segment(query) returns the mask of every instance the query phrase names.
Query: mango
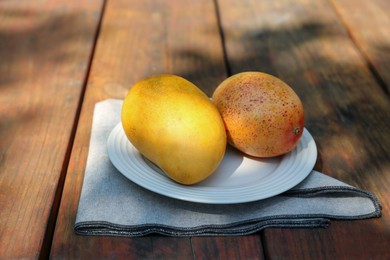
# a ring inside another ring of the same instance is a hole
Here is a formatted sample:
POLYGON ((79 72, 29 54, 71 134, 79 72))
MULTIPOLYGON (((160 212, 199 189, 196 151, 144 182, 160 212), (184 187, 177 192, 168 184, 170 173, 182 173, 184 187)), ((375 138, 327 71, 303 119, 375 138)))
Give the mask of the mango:
POLYGON ((127 137, 134 147, 145 157, 162 169, 165 174, 173 180, 181 184, 190 185, 200 182, 212 174, 219 165, 223 158, 227 144, 226 133, 222 119, 217 109, 208 96, 192 83, 181 77, 174 75, 167 75, 157 75, 138 81, 129 91, 122 106, 121 119, 122 125, 127 137))
POLYGON ((285 154, 294 149, 301 137, 304 129, 304 109, 300 99, 293 89, 280 79, 272 75, 260 72, 243 72, 234 75, 224 80, 216 89, 213 94, 212 99, 214 103, 217 107, 223 119, 226 128, 228 143, 235 147, 239 150, 251 156, 268 158, 285 154))

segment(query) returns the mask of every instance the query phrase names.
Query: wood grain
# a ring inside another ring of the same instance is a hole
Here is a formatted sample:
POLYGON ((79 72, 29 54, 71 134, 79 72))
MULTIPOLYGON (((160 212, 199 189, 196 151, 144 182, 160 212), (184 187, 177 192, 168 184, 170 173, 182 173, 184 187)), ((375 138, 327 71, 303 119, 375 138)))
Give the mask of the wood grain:
POLYGON ((232 73, 248 70, 260 70, 276 75, 293 87, 301 98, 305 108, 306 126, 316 141, 319 151, 319 162, 316 169, 357 187, 374 192, 382 202, 383 216, 379 219, 356 221, 333 221, 329 229, 324 230, 312 229, 266 229, 263 233, 264 253, 268 258, 311 259, 383 258, 389 258, 390 231, 389 204, 390 166, 389 135, 390 131, 389 118, 390 105, 389 100, 368 66, 365 57, 356 46, 332 6, 326 1, 260 1, 220 0, 219 5, 225 41, 228 65, 232 73))
POLYGON ((194 259, 265 259, 264 254, 262 248, 262 244, 260 236, 256 234, 248 236, 232 237, 200 237, 193 237, 192 242, 194 250, 194 259))
POLYGON ((83 89, 100 12, 100 3, 69 1, 43 0, 41 1, 0 1, 0 8, 0 259, 33 259, 48 254, 61 190, 72 140, 73 129, 79 106, 79 102, 83 89))
MULTIPOLYGON (((109 98, 124 98, 131 86, 137 81, 147 76, 160 73, 173 73, 184 77, 192 81, 210 95, 219 82, 227 76, 223 56, 222 45, 218 29, 218 23, 213 2, 205 0, 199 1, 186 0, 166 1, 121 0, 107 2, 87 87, 65 183, 51 254, 51 258, 80 259, 91 258, 95 259, 114 258, 142 258, 191 259, 195 251, 199 253, 202 248, 208 247, 217 254, 227 250, 220 245, 221 238, 198 238, 194 244, 190 238, 177 238, 154 236, 135 238, 89 237, 76 235, 73 230, 86 162, 93 109, 96 102, 109 98), (215 244, 208 245, 211 240, 215 244)), ((237 249, 241 245, 244 249, 248 242, 255 249, 249 253, 255 252, 262 255, 261 243, 257 243, 259 238, 244 237, 242 238, 229 238, 229 244, 235 244, 237 249)))
POLYGON ((359 49, 365 57, 369 65, 378 78, 378 79, 388 96, 390 88, 390 33, 390 1, 386 0, 359 1, 345 0, 337 1, 331 0, 330 2, 332 3, 341 20, 347 28, 348 32, 359 49))

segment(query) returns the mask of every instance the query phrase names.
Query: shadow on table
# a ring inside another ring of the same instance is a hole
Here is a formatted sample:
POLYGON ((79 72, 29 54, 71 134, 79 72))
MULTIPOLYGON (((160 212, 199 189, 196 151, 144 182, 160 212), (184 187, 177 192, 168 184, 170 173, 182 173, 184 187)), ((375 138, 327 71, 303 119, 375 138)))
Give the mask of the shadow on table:
POLYGON ((33 79, 39 78, 41 73, 65 73, 72 72, 69 70, 85 69, 85 65, 77 62, 81 49, 80 44, 87 43, 90 38, 93 31, 88 24, 87 18, 83 13, 60 11, 40 11, 16 8, 6 8, 2 7, 1 11, 2 23, 0 27, 0 87, 4 87, 10 84, 28 79, 33 82, 33 79), (58 71, 58 65, 61 65, 62 71, 58 71))

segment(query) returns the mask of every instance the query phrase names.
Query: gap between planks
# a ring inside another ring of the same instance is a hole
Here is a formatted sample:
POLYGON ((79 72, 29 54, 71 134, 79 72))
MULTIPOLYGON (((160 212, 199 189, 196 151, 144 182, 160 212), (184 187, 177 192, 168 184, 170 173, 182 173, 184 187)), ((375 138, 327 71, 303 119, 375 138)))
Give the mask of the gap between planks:
POLYGON ((65 180, 72 149, 74 144, 74 140, 78 126, 81 110, 92 65, 92 63, 96 48, 105 11, 107 0, 103 0, 100 15, 95 31, 94 39, 93 43, 88 60, 88 63, 85 75, 84 77, 76 111, 68 144, 63 162, 59 179, 53 203, 49 217, 45 234, 42 242, 42 246, 39 255, 38 259, 49 259, 56 223, 58 214, 63 191, 65 180))

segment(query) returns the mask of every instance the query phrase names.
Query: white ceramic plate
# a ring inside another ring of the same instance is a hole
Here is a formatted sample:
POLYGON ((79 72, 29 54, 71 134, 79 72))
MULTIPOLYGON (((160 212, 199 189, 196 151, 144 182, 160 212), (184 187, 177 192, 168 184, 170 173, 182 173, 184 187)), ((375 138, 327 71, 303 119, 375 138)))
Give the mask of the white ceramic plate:
POLYGON ((122 174, 135 183, 149 190, 172 198, 200 203, 219 204, 229 204, 256 201, 274 196, 290 189, 302 181, 313 169, 317 156, 317 150, 315 142, 306 128, 296 148, 286 155, 269 159, 259 159, 247 156, 233 148, 229 146, 219 167, 208 179, 195 185, 187 186, 176 183, 170 179, 156 166, 141 155, 138 151, 128 140, 120 123, 111 132, 107 143, 109 157, 113 164, 122 174))

